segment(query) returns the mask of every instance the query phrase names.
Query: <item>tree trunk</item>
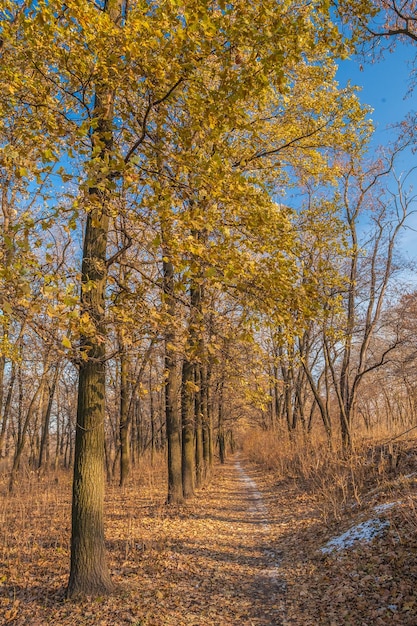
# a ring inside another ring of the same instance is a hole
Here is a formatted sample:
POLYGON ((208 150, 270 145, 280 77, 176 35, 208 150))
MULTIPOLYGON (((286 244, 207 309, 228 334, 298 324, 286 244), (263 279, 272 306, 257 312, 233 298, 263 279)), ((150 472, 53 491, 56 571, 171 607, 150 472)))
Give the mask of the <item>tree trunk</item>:
POLYGON ((211 431, 208 396, 208 365, 203 363, 200 374, 201 376, 201 390, 200 394, 201 400, 202 426, 202 443, 203 447, 202 451, 203 457, 203 481, 206 480, 209 469, 211 466, 211 452, 212 448, 211 441, 211 431))
POLYGON ((218 404, 218 435, 219 455, 220 463, 224 465, 226 458, 226 441, 224 427, 224 408, 223 404, 224 382, 224 375, 223 373, 220 385, 218 404))
POLYGON ((151 451, 151 465, 154 465, 155 454, 156 442, 156 435, 157 431, 155 421, 155 416, 154 397, 152 385, 152 364, 150 361, 149 368, 149 390, 150 412, 151 441, 150 445, 151 451))
POLYGON ((130 415, 128 399, 128 374, 129 364, 125 346, 120 343, 120 424, 119 428, 120 446, 120 487, 126 484, 130 471, 130 415))
POLYGON ((208 448, 209 455, 208 457, 209 467, 210 471, 213 466, 214 462, 214 438, 213 434, 214 412, 214 395, 211 391, 212 371, 213 359, 210 359, 207 365, 206 391, 207 413, 207 421, 208 443, 208 448))
POLYGON ((195 382, 198 389, 195 396, 195 418, 196 422, 195 429, 195 452, 196 484, 197 487, 201 487, 203 482, 204 472, 203 436, 203 407, 202 374, 202 368, 200 364, 197 363, 195 373, 196 377, 195 382))
MULTIPOLYGON (((71 563, 67 597, 80 595, 100 595, 110 592, 113 588, 106 560, 104 532, 104 522, 105 402, 106 373, 105 344, 106 331, 105 318, 105 293, 107 281, 107 243, 109 224, 109 202, 111 195, 111 166, 113 158, 113 114, 114 92, 107 86, 101 87, 99 80, 96 85, 94 116, 98 124, 92 131, 92 148, 100 150, 94 160, 97 173, 97 163, 102 162, 103 171, 95 174, 97 186, 89 187, 87 201, 87 219, 85 228, 81 278, 81 316, 87 316, 94 328, 94 332, 82 332, 80 342, 80 359, 75 447, 72 512, 71 563)), ((105 10, 115 24, 121 15, 121 0, 109 0, 105 4, 105 10)))
MULTIPOLYGON (((106 257, 108 218, 104 207, 95 204, 88 215, 86 229, 82 268, 82 277, 81 312, 88 314, 94 323, 96 333, 82 336, 81 350, 85 357, 80 363, 79 377, 72 510, 71 567, 67 595, 71 597, 81 594, 96 595, 108 592, 113 589, 106 561, 104 539, 104 481, 105 357, 105 331, 104 318, 106 273, 106 257)), ((93 195, 94 189, 89 192, 93 195)))
POLYGON ((195 451, 195 446, 194 442, 195 438, 195 382, 194 378, 195 368, 195 364, 186 357, 183 362, 182 375, 182 472, 183 492, 184 498, 189 498, 193 496, 194 492, 195 451))
POLYGON ((9 381, 7 394, 3 409, 2 422, 0 434, 0 458, 2 457, 5 443, 7 430, 8 420, 10 412, 11 403, 13 391, 16 375, 16 368, 15 363, 16 362, 12 361, 12 367, 10 379, 9 381))
MULTIPOLYGON (((163 260, 164 294, 167 311, 170 317, 165 335, 165 409, 168 452, 168 490, 167 503, 176 504, 183 502, 181 443, 181 423, 177 398, 178 386, 178 381, 176 357, 174 321, 175 317, 174 280, 174 270, 172 262, 168 260, 163 260)), ((168 259, 165 254, 164 259, 168 259)))
POLYGON ((36 408, 36 404, 39 394, 43 393, 45 382, 45 371, 38 386, 38 387, 33 395, 23 423, 20 428, 14 456, 13 463, 10 475, 8 488, 10 493, 12 493, 19 468, 21 459, 25 445, 26 440, 26 436, 31 420, 36 408))
POLYGON ((48 400, 47 406, 43 417, 42 432, 39 454, 38 465, 38 469, 42 469, 41 468, 46 458, 47 461, 49 457, 49 433, 50 419, 52 410, 52 406, 59 374, 59 366, 56 366, 53 378, 52 385, 49 387, 48 400))
MULTIPOLYGON (((190 284, 190 308, 188 326, 188 334, 185 349, 185 355, 183 363, 182 376, 182 466, 184 498, 193 497, 194 492, 195 480, 200 486, 202 474, 202 442, 201 395, 201 363, 204 359, 203 320, 202 306, 203 296, 203 277, 199 267, 193 269, 190 284)), ((203 237, 202 231, 193 230, 192 235, 197 241, 201 241, 203 237)))

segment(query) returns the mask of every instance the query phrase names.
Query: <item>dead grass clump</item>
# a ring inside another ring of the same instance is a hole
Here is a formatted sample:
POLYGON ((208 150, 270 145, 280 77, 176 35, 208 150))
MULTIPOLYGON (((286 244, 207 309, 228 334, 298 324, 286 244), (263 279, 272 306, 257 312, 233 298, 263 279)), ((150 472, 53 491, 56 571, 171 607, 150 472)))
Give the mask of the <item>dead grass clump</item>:
POLYGON ((388 489, 391 482, 414 472, 417 465, 417 441, 390 441, 386 443, 368 438, 357 438, 354 450, 349 454, 344 454, 339 445, 333 443, 331 447, 326 440, 314 435, 308 436, 304 433, 290 435, 284 430, 271 432, 251 432, 243 441, 243 451, 250 461, 272 472, 280 480, 293 479, 314 498, 324 522, 342 519, 348 511, 356 508, 367 502, 371 493, 376 500, 378 492, 388 489))
POLYGON ((253 463, 275 473, 279 479, 293 478, 297 479, 302 478, 307 480, 318 471, 323 459, 328 453, 328 444, 322 439, 313 440, 304 433, 293 433, 291 436, 283 429, 274 431, 252 431, 242 440, 242 446, 245 456, 253 463))

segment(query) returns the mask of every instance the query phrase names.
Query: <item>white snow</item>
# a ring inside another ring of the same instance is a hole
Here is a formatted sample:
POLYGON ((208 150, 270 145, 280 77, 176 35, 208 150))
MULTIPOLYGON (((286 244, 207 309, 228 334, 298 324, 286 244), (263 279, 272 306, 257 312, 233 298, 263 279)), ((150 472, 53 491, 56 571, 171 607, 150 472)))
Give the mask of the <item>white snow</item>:
POLYGON ((380 536, 389 525, 389 521, 376 518, 358 524, 341 535, 330 540, 326 545, 321 548, 321 552, 328 555, 334 551, 339 551, 351 547, 358 541, 370 542, 375 537, 380 536))
POLYGON ((376 513, 381 513, 394 507, 397 505, 401 504, 401 501, 393 501, 395 502, 391 502, 378 505, 374 507, 374 511, 378 512, 376 513))

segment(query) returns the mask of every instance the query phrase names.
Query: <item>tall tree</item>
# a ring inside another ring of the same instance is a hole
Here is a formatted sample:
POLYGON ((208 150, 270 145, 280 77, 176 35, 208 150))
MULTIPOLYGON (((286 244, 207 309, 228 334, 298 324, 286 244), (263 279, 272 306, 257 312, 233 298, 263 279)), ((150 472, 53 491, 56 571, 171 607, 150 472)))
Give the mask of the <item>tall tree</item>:
MULTIPOLYGON (((104 69, 96 75, 95 84, 93 119, 97 120, 91 133, 93 176, 86 192, 85 207, 87 212, 81 274, 81 288, 80 313, 88 318, 91 324, 88 333, 81 331, 77 414, 72 509, 71 566, 67 595, 72 597, 78 594, 97 594, 111 591, 112 585, 105 555, 103 510, 104 494, 103 456, 104 452, 106 327, 105 322, 105 293, 107 281, 107 243, 111 206, 111 190, 114 153, 113 124, 115 92, 104 73, 104 69)), ((103 10, 115 28, 122 20, 122 0, 107 0, 103 10)))

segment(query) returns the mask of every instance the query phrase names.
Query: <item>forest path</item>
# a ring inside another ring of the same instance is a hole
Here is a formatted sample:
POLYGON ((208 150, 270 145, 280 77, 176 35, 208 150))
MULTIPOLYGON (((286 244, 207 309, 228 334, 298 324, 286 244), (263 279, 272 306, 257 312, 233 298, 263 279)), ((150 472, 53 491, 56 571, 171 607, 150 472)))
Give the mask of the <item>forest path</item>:
POLYGON ((262 493, 261 476, 255 469, 247 470, 243 460, 237 455, 218 468, 211 484, 199 493, 195 501, 187 505, 188 512, 187 529, 175 542, 172 558, 183 572, 188 570, 188 575, 177 581, 176 593, 180 595, 184 624, 203 626, 213 624, 220 626, 278 626, 283 624, 285 591, 285 585, 280 576, 279 555, 272 545, 280 520, 272 518, 268 510, 268 500, 275 499, 271 492, 262 493))
POLYGON ((277 524, 270 514, 267 505, 267 500, 271 498, 271 494, 261 492, 253 476, 254 470, 249 475, 242 465, 241 457, 237 455, 223 466, 220 478, 211 495, 214 509, 220 512, 219 521, 223 520, 223 524, 218 527, 218 542, 230 552, 229 571, 229 590, 236 598, 237 604, 250 602, 250 610, 248 614, 248 624, 281 624, 284 613, 285 583, 280 577, 280 556, 274 546, 272 527, 277 524))
MULTIPOLYGON (((182 507, 164 507, 151 519, 142 519, 141 533, 149 527, 149 537, 144 543, 151 542, 152 551, 147 548, 140 557, 140 569, 142 576, 147 567, 148 558, 152 560, 153 584, 157 587, 155 608, 150 604, 143 624, 157 626, 279 626, 285 625, 285 587, 280 568, 280 551, 277 544, 284 545, 291 523, 290 509, 281 506, 289 494, 281 494, 264 480, 264 475, 237 454, 216 468, 209 484, 198 492, 195 498, 182 507)), ((142 592, 146 579, 140 583, 142 592)))

